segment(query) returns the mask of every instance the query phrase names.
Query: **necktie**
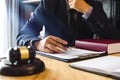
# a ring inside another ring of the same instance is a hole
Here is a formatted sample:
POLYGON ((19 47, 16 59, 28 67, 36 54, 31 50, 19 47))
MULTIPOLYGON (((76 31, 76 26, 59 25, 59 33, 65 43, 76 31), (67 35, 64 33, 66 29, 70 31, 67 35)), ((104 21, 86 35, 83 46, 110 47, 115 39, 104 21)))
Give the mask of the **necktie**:
POLYGON ((76 34, 75 35, 76 31, 76 13, 75 12, 77 11, 73 10, 70 10, 69 13, 70 13, 69 20, 69 26, 72 36, 75 36, 76 34))
POLYGON ((71 43, 69 44, 73 46, 77 35, 76 32, 77 32, 76 27, 76 23, 77 17, 76 10, 72 9, 71 10, 67 1, 67 9, 68 23, 68 27, 69 33, 71 36, 71 40, 73 41, 69 42, 71 43))

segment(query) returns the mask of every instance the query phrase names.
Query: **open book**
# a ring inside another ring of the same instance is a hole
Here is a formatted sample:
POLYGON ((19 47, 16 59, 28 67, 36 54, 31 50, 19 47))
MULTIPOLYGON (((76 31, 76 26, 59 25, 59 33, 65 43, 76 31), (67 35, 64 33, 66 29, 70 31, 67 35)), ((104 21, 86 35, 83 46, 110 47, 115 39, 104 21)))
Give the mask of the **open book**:
POLYGON ((102 57, 91 59, 86 60, 77 62, 74 62, 70 64, 71 67, 84 70, 88 71, 102 74, 110 76, 119 78, 120 80, 120 57, 114 56, 106 56, 102 57))
POLYGON ((69 50, 62 52, 64 53, 58 53, 60 54, 56 53, 53 54, 49 53, 48 53, 37 51, 35 52, 37 53, 41 55, 42 55, 55 59, 63 61, 68 62, 79 60, 91 58, 96 57, 107 55, 105 51, 93 51, 82 49, 74 48, 70 47, 70 48, 67 49, 69 50))

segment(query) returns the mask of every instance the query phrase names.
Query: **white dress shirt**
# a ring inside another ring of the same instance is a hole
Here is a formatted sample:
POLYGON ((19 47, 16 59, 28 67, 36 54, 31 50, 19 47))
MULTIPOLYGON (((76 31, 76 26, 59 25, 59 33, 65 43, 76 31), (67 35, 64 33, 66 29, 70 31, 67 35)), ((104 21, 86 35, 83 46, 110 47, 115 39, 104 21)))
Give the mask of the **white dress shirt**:
MULTIPOLYGON (((84 19, 88 19, 92 12, 93 8, 92 6, 87 12, 82 15, 82 16, 84 19)), ((67 11, 71 10, 70 9, 70 7, 68 1, 69 0, 66 0, 67 7, 67 11)))

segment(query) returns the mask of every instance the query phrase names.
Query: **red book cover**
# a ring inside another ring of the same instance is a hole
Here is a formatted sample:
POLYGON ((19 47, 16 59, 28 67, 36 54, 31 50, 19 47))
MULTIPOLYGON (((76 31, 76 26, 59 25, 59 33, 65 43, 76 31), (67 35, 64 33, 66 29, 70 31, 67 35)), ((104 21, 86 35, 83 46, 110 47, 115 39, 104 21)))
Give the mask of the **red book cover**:
POLYGON ((75 46, 76 48, 80 48, 89 50, 98 51, 107 51, 109 53, 120 52, 120 40, 116 40, 102 39, 83 39, 79 40, 76 40, 75 42, 75 46))

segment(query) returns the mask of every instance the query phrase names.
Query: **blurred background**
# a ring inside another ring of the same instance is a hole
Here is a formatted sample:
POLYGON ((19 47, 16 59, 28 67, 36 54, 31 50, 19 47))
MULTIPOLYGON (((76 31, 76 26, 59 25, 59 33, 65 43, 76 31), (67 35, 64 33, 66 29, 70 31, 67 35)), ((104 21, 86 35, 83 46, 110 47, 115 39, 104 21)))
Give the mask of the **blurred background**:
MULTIPOLYGON (((24 25, 25 23, 29 18, 31 16, 33 11, 34 11, 38 4, 39 4, 40 0, 0 0, 0 29, 1 27, 0 32, 1 36, 0 37, 1 37, 0 44, 0 57, 4 56, 9 48, 12 47, 18 46, 16 44, 16 37, 19 31, 24 25)), ((120 0, 98 0, 101 1, 103 4, 103 6, 106 13, 109 19, 115 26, 119 31, 120 29, 120 22, 119 24, 120 18, 120 0)))

